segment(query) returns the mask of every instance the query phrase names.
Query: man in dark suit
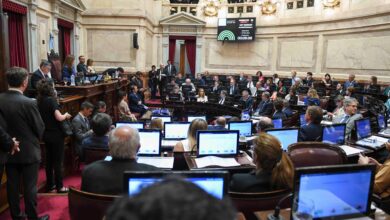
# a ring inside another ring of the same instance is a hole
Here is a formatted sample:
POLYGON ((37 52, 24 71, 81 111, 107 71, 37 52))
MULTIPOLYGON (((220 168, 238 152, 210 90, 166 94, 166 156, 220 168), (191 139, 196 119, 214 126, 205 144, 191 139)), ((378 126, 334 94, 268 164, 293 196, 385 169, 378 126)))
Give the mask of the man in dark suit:
POLYGON ((155 65, 152 65, 151 70, 149 72, 149 78, 148 85, 151 90, 151 97, 152 99, 156 99, 157 87, 158 81, 156 67, 155 65))
POLYGON ((283 100, 281 98, 277 98, 273 103, 275 112, 274 113, 272 116, 272 119, 283 119, 283 120, 287 118, 286 114, 282 111, 283 107, 283 100))
POLYGON ((322 129, 321 122, 323 118, 323 113, 321 108, 317 106, 309 106, 307 110, 305 115, 306 125, 302 126, 300 129, 298 141, 300 142, 309 141, 320 141, 320 140, 322 133, 322 129))
POLYGON ((246 89, 245 88, 242 92, 242 96, 239 101, 239 103, 243 106, 243 110, 251 111, 253 106, 253 100, 251 96, 249 96, 249 91, 246 89))
POLYGON ((76 152, 81 158, 83 158, 82 145, 82 141, 86 138, 92 135, 93 131, 91 130, 89 121, 88 117, 91 116, 94 107, 92 103, 86 101, 81 104, 80 111, 72 120, 73 132, 76 142, 75 144, 76 152))
POLYGON ((218 102, 218 104, 223 105, 225 104, 226 100, 227 93, 226 90, 222 90, 220 93, 220 98, 218 102))
MULTIPOLYGON (((24 192, 25 212, 29 219, 38 219, 37 207, 37 185, 39 164, 41 159, 41 153, 39 141, 43 134, 44 130, 44 123, 40 115, 36 101, 26 97, 23 94, 28 85, 28 75, 27 70, 17 67, 12 67, 6 73, 7 81, 10 89, 7 92, 0 94, 0 116, 4 119, 8 133, 11 137, 15 137, 20 143, 20 152, 10 156, 6 164, 8 202, 10 206, 10 212, 13 219, 23 219, 24 215, 20 208, 20 182, 22 179, 24 192)), ((44 216, 39 219, 48 219, 50 216, 44 216)))
POLYGON ((163 99, 164 98, 166 94, 165 93, 165 88, 168 82, 170 82, 170 80, 167 80, 167 73, 165 67, 164 69, 164 64, 160 64, 160 68, 157 70, 158 86, 159 91, 161 99, 163 99))
POLYGON ((79 64, 77 66, 77 72, 81 72, 85 75, 84 76, 86 75, 88 71, 87 72, 87 67, 85 63, 85 58, 82 54, 80 57, 79 55, 79 64))
POLYGON ((19 152, 20 151, 19 147, 19 143, 15 138, 11 138, 6 132, 4 128, 5 128, 5 124, 4 120, 0 117, 0 177, 2 177, 3 176, 4 166, 6 162, 8 157, 8 153, 11 153, 12 156, 15 152, 19 152))
POLYGON ((37 83, 41 80, 47 78, 51 78, 50 73, 51 67, 52 67, 50 62, 46 60, 44 60, 40 63, 40 67, 32 74, 31 79, 31 88, 35 90, 36 90, 37 83))
POLYGON ((176 72, 176 67, 173 65, 171 60, 168 60, 167 63, 166 67, 165 65, 165 69, 168 79, 169 82, 171 78, 176 76, 177 70, 176 72))
POLYGON ((112 123, 112 121, 111 116, 105 113, 98 113, 92 118, 91 122, 91 126, 93 133, 93 134, 83 139, 82 144, 82 149, 89 148, 99 148, 108 149, 108 134, 111 129, 112 123))
POLYGON ((231 96, 235 96, 239 95, 239 89, 234 78, 233 77, 230 81, 230 85, 228 89, 229 95, 231 96))
POLYGON ((137 163, 137 153, 140 147, 140 138, 137 130, 126 126, 113 129, 109 137, 109 145, 110 153, 112 157, 112 161, 97 161, 85 167, 82 173, 82 179, 81 190, 93 193, 112 195, 117 195, 123 193, 123 175, 124 171, 154 171, 159 169, 149 165, 137 163))
POLYGON ((225 117, 218 117, 215 122, 215 125, 210 125, 208 126, 208 130, 226 130, 226 121, 225 117))
POLYGON ((287 117, 289 117, 293 115, 293 111, 290 106, 290 102, 288 100, 284 99, 283 102, 283 107, 282 111, 286 114, 287 117))
POLYGON ((131 87, 131 91, 128 97, 129 101, 129 107, 132 112, 136 112, 141 114, 141 116, 145 114, 147 110, 145 105, 142 102, 142 98, 139 96, 138 91, 138 87, 134 85, 132 86, 131 87))
POLYGON ((270 99, 270 93, 268 92, 263 92, 262 95, 262 100, 259 104, 255 111, 255 115, 262 116, 271 116, 273 111, 273 104, 270 99))

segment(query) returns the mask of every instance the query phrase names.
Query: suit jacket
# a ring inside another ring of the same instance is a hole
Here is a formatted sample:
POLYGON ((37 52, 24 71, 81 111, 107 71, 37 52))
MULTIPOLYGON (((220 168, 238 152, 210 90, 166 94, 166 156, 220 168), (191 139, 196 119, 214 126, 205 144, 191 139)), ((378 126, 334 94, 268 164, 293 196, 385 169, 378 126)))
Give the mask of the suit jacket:
POLYGON ((256 110, 256 113, 258 113, 258 115, 263 116, 271 116, 273 111, 273 103, 269 100, 267 101, 261 101, 258 106, 256 110))
POLYGON ((88 71, 87 72, 87 68, 86 64, 81 64, 80 62, 77 66, 77 72, 81 72, 85 75, 88 71))
POLYGON ((153 84, 154 86, 157 82, 158 78, 157 74, 158 76, 158 74, 157 70, 154 71, 150 70, 148 76, 149 74, 149 85, 151 88, 153 84))
POLYGON ((136 77, 133 77, 130 82, 130 85, 134 85, 138 87, 139 89, 142 88, 143 88, 143 81, 140 79, 136 77))
POLYGON ((83 149, 88 148, 97 148, 108 149, 108 136, 105 135, 100 137, 95 135, 93 135, 86 137, 82 142, 82 147, 83 149))
POLYGON ((209 125, 207 130, 228 130, 226 128, 220 125, 209 125))
POLYGON ((316 124, 310 123, 309 124, 302 126, 300 129, 298 140, 299 142, 310 141, 321 141, 322 131, 323 130, 321 125, 320 124, 316 124))
POLYGON ((291 108, 285 108, 282 110, 286 115, 288 117, 289 117, 293 115, 293 112, 291 108))
MULTIPOLYGON (((0 119, 1 120, 0 123, 0 169, 2 164, 5 164, 8 157, 8 152, 12 149, 13 145, 14 144, 12 139, 6 132, 4 128, 5 128, 4 122, 3 119, 0 119)), ((0 173, 2 173, 2 170, 0 170, 0 173)))
POLYGON ((239 90, 238 85, 235 85, 233 89, 232 86, 229 86, 228 91, 227 91, 229 95, 234 96, 240 95, 239 94, 239 90))
POLYGON ((82 142, 83 140, 91 135, 89 122, 87 123, 82 116, 81 116, 79 112, 73 119, 72 121, 73 133, 75 137, 76 141, 76 148, 79 152, 77 153, 81 153, 81 148, 82 142))
POLYGON ((257 174, 256 173, 255 171, 249 172, 251 173, 234 174, 231 179, 230 187, 230 191, 237 192, 262 192, 271 191, 272 189, 270 182, 271 180, 271 173, 265 172, 261 172, 257 174))
POLYGON ((167 75, 168 76, 175 76, 177 71, 176 72, 176 68, 175 66, 171 64, 172 65, 168 65, 164 67, 166 68, 164 68, 167 75), (171 67, 171 72, 169 72, 169 66, 171 67))
POLYGON ((0 95, 0 114, 4 121, 7 127, 7 132, 11 137, 15 137, 20 143, 19 147, 21 151, 13 155, 10 155, 7 163, 16 164, 38 163, 41 159, 40 140, 45 129, 44 124, 39 112, 36 100, 31 99, 26 97, 17 91, 10 90, 1 94, 0 95))
MULTIPOLYGON (((350 138, 351 136, 352 131, 355 129, 355 120, 358 120, 364 117, 360 114, 356 114, 352 116, 348 118, 349 119, 345 122, 343 123, 346 123, 346 134, 345 132, 346 138, 350 138)), ((333 123, 339 123, 343 122, 343 120, 346 114, 345 113, 341 115, 340 116, 333 119, 333 123)))
POLYGON ((245 102, 242 97, 241 99, 240 97, 240 101, 239 102, 244 106, 242 107, 246 110, 251 110, 253 106, 253 101, 252 97, 249 97, 245 102))
POLYGON ((286 114, 282 111, 275 111, 273 115, 272 114, 272 119, 285 119, 287 118, 286 114))
POLYGON ((221 97, 218 101, 218 104, 223 105, 225 104, 226 100, 226 99, 225 97, 222 101, 221 97))
POLYGON ((38 82, 43 79, 46 78, 46 77, 42 75, 44 73, 41 73, 41 72, 39 69, 37 70, 32 74, 31 79, 31 88, 33 89, 37 89, 36 87, 38 82))
POLYGON ((153 166, 138 163, 134 160, 127 159, 129 160, 115 159, 115 158, 111 161, 97 161, 85 167, 82 173, 82 177, 81 190, 93 193, 103 194, 110 195, 118 195, 123 193, 123 175, 124 171, 155 171, 160 169, 153 166))

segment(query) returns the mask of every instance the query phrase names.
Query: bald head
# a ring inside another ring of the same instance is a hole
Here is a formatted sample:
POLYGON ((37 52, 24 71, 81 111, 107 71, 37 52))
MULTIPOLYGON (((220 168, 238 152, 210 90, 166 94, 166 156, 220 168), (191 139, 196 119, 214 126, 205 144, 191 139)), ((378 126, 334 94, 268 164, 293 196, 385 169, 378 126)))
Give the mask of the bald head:
POLYGON ((267 129, 271 129, 275 127, 274 126, 271 118, 267 117, 261 117, 258 122, 256 126, 257 131, 259 132, 263 132, 267 129))
POLYGON ((216 121, 216 123, 217 125, 225 127, 226 125, 226 119, 223 117, 218 117, 216 121))
POLYGON ((123 159, 135 159, 138 151, 140 147, 140 138, 137 130, 128 126, 121 126, 123 127, 116 128, 110 133, 109 140, 110 155, 114 158, 123 159))

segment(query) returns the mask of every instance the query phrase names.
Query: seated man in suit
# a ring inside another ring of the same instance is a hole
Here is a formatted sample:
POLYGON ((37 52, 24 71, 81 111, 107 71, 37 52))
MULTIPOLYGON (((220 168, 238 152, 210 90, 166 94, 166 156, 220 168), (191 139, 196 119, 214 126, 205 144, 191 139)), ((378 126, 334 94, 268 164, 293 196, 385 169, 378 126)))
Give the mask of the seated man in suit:
POLYGON ((195 83, 199 86, 205 86, 206 84, 205 80, 203 79, 201 74, 199 72, 196 76, 195 83))
POLYGON ((230 81, 230 85, 228 89, 230 97, 231 96, 238 96, 239 94, 239 89, 234 78, 231 78, 230 81))
POLYGON ((73 132, 75 137, 76 143, 75 141, 76 153, 82 158, 83 158, 82 149, 82 141, 93 133, 94 132, 90 129, 90 125, 88 117, 91 116, 92 112, 93 112, 94 106, 93 104, 87 101, 86 101, 81 104, 80 111, 73 119, 72 122, 73 132))
POLYGON ((98 113, 92 118, 91 122, 91 126, 93 133, 92 135, 86 138, 82 141, 82 147, 83 149, 88 148, 99 148, 108 149, 108 134, 111 129, 112 124, 112 120, 110 116, 108 114, 102 113, 98 113))
POLYGON ((273 103, 275 111, 272 117, 274 119, 285 119, 287 118, 286 114, 282 111, 283 109, 283 99, 279 98, 277 98, 273 103))
POLYGON ((118 195, 123 193, 123 175, 124 171, 151 171, 158 170, 158 168, 149 165, 137 163, 137 154, 140 147, 140 138, 137 130, 127 126, 122 126, 111 131, 109 138, 109 148, 112 159, 111 161, 100 160, 86 166, 82 173, 82 179, 81 190, 93 193, 112 195, 118 195))
POLYGON ((253 106, 253 100, 251 96, 249 95, 249 91, 246 89, 245 88, 242 92, 242 96, 239 101, 242 106, 243 106, 243 110, 246 110, 251 111, 253 106))
POLYGON ((317 106, 309 106, 306 112, 305 117, 307 124, 302 126, 300 129, 298 140, 299 142, 310 141, 320 141, 320 140, 322 133, 322 129, 321 122, 323 118, 323 113, 321 108, 317 106))
POLYGON ((46 60, 44 60, 40 63, 40 67, 32 74, 31 79, 31 88, 35 90, 36 90, 37 83, 41 80, 47 78, 51 78, 50 73, 51 68, 52 66, 50 62, 46 60))
POLYGON ((145 114, 147 111, 147 107, 142 103, 142 99, 138 93, 138 88, 136 85, 132 85, 130 90, 131 90, 129 97, 129 107, 132 112, 136 112, 141 114, 141 116, 145 114))
POLYGON ((223 116, 219 117, 218 117, 215 122, 215 125, 210 125, 208 126, 208 130, 226 130, 226 121, 225 117, 221 117, 223 116))
POLYGON ((343 88, 345 92, 349 87, 356 87, 357 83, 355 80, 355 74, 349 74, 348 80, 345 82, 343 88))
POLYGON ((257 133, 265 132, 265 130, 269 129, 273 129, 274 127, 274 123, 273 125, 272 119, 271 119, 267 117, 261 117, 257 123, 256 125, 256 129, 257 133))
POLYGON ((220 93, 220 97, 218 103, 218 104, 223 105, 224 105, 226 101, 227 91, 226 90, 222 90, 220 93))
POLYGON ((338 117, 333 118, 333 123, 346 123, 346 138, 351 138, 351 134, 352 132, 355 128, 355 121, 360 119, 364 117, 361 114, 357 113, 358 101, 354 98, 352 98, 348 97, 350 98, 345 98, 343 102, 344 108, 344 114, 343 114, 338 117))
POLYGON ((268 92, 263 92, 262 95, 262 100, 259 104, 255 111, 255 115, 262 116, 266 116, 270 117, 272 115, 273 109, 273 104, 270 99, 270 93, 268 92))
POLYGON ((283 102, 283 107, 282 111, 286 114, 287 117, 291 117, 293 115, 293 111, 290 106, 290 102, 288 100, 284 99, 283 102))
POLYGON ((86 75, 88 71, 88 70, 87 66, 85 62, 85 58, 82 54, 78 59, 79 59, 79 64, 77 66, 77 72, 82 72, 84 75, 85 77, 86 75))

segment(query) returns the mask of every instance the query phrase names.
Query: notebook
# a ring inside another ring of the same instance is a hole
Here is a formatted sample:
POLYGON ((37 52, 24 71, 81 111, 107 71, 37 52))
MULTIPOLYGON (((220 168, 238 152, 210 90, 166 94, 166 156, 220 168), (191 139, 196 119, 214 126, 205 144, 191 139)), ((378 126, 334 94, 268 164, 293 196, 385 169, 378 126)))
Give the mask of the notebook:
POLYGON ((228 177, 229 173, 226 171, 190 171, 160 172, 156 171, 144 172, 134 172, 128 171, 124 173, 124 193, 126 193, 130 196, 133 196, 139 193, 142 189, 162 180, 165 177, 169 175, 178 175, 184 177, 188 181, 193 183, 197 185, 205 191, 210 194, 219 199, 223 199, 227 193, 228 187, 228 177))
POLYGON ((252 135, 252 121, 236 121, 232 122, 229 122, 228 125, 228 129, 231 130, 238 130, 240 136, 248 137, 252 135))
POLYGON ((379 130, 378 134, 382 135, 382 136, 390 138, 390 128, 387 127, 387 118, 383 115, 379 115, 377 116, 378 130, 379 130))
POLYGON ((167 140, 177 140, 186 139, 188 135, 188 131, 190 124, 189 122, 165 122, 164 125, 164 138, 167 140))
POLYGON ((281 142, 282 148, 285 151, 287 151, 289 145, 293 144, 298 142, 298 137, 299 129, 297 128, 287 128, 285 129, 274 129, 266 130, 266 134, 267 133, 274 136, 275 137, 281 142))
POLYGON ((370 122, 370 118, 364 118, 355 121, 355 127, 358 141, 355 143, 358 145, 371 148, 376 149, 384 145, 387 141, 387 139, 382 137, 374 136, 372 134, 370 122))
POLYGON ((322 139, 323 142, 327 143, 340 145, 344 145, 345 141, 345 138, 346 124, 332 124, 334 125, 329 125, 323 126, 322 139))
POLYGON ((138 130, 140 129, 144 129, 145 125, 143 122, 117 122, 116 124, 116 128, 124 126, 128 126, 138 130))
POLYGON ((370 210, 372 189, 373 189, 373 182, 375 174, 375 166, 369 165, 340 165, 336 166, 329 166, 315 167, 297 168, 294 177, 294 185, 293 196, 294 200, 291 215, 291 219, 299 218, 301 216, 311 216, 313 220, 320 219, 342 219, 363 217, 367 216, 363 219, 369 219, 368 216, 370 210))
POLYGON ((140 148, 138 152, 139 157, 140 156, 160 156, 161 152, 161 131, 159 130, 141 129, 140 131, 139 129, 140 143, 140 148))
POLYGON ((205 131, 197 131, 197 141, 198 145, 197 154, 198 157, 205 156, 217 156, 232 157, 238 154, 239 131, 209 131, 205 131))

